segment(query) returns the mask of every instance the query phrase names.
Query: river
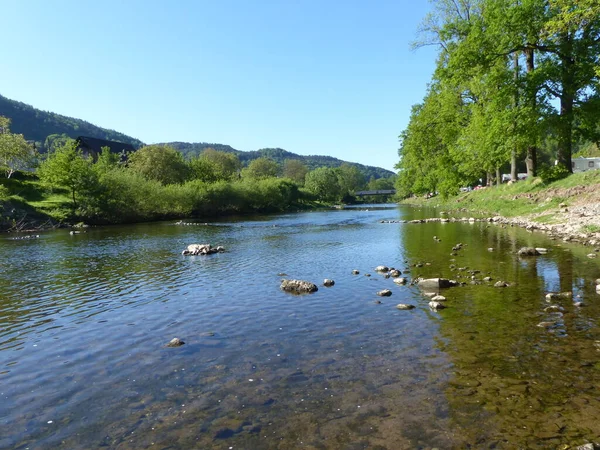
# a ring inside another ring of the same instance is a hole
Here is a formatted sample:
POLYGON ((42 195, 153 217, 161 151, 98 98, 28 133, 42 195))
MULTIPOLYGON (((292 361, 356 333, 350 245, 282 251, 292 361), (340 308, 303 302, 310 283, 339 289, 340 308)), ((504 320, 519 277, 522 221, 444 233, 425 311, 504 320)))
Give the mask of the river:
POLYGON ((66 229, 43 233, 39 239, 19 240, 5 234, 0 241, 0 448, 33 449, 61 448, 168 449, 340 449, 553 448, 584 443, 600 438, 600 357, 599 299, 593 280, 600 277, 599 260, 585 257, 589 250, 520 229, 485 223, 380 223, 436 215, 436 211, 394 206, 373 205, 334 211, 248 217, 182 226, 172 222, 88 229, 72 236, 66 229), (398 286, 373 270, 381 264, 401 269, 407 277, 449 277, 467 285, 444 290, 448 308, 434 313, 428 307, 428 300, 415 286, 398 286), (320 285, 317 293, 295 297, 279 290, 281 278, 305 279, 320 285), (181 251, 190 243, 223 245, 227 252, 208 256, 181 256, 181 251), (522 246, 547 247, 549 252, 541 257, 519 258, 515 252, 522 246), (546 292, 573 291, 573 297, 546 301, 546 292), (482 281, 485 276, 511 284, 504 289, 482 281), (175 336, 186 343, 174 349, 165 346, 175 336), (396 310, 398 302, 417 306, 411 311, 396 310), (333 288, 322 287, 324 277, 336 280, 333 288), (392 297, 377 297, 380 289, 392 289, 392 297), (461 242, 464 247, 452 256, 452 247, 461 242))

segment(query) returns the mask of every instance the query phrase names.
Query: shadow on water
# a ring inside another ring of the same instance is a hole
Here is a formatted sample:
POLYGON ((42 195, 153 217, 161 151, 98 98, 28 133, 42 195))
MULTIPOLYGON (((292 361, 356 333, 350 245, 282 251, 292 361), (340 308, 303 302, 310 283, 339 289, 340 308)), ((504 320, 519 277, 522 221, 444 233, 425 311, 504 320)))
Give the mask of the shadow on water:
POLYGON ((167 223, 96 229, 72 237, 62 230, 45 234, 37 241, 0 241, 0 448, 245 448, 249 449, 544 448, 581 442, 600 435, 594 412, 598 410, 598 310, 593 279, 598 278, 598 263, 581 257, 578 250, 523 231, 479 224, 381 224, 382 220, 410 219, 428 212, 387 206, 362 205, 351 209, 268 216, 186 225, 167 223), (407 272, 404 276, 443 276, 468 283, 446 291, 448 308, 436 314, 428 310, 428 301, 415 286, 399 286, 372 270, 381 263, 407 272), (318 293, 294 297, 279 290, 280 273, 318 283, 318 293), (179 252, 192 242, 226 246, 227 252, 206 257, 184 257, 179 252), (519 259, 515 251, 524 244, 551 248, 543 258, 519 259), (580 297, 545 301, 546 292, 568 290, 580 297), (509 288, 494 288, 490 283, 470 284, 487 276, 511 283, 509 288), (173 336, 187 342, 180 348, 164 347, 173 336), (395 309, 397 302, 416 305, 410 312, 395 309), (321 286, 324 277, 337 281, 332 289, 321 286), (392 298, 377 297, 380 289, 392 289, 392 298), (466 244, 451 257, 457 242, 466 244), (574 307, 574 300, 583 300, 585 307, 574 307))

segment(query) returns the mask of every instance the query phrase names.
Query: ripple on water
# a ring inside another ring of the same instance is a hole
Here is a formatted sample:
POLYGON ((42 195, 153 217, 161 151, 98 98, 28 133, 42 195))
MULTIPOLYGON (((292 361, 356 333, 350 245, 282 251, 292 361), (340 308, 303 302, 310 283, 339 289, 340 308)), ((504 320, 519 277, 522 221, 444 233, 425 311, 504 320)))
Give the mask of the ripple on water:
MULTIPOLYGON (((574 309, 566 300, 559 328, 564 338, 535 326, 544 319, 545 290, 564 287, 568 278, 577 287, 595 267, 578 265, 576 257, 566 262, 558 252, 532 262, 517 261, 509 251, 515 246, 551 246, 519 231, 453 224, 424 224, 420 226, 378 223, 407 216, 408 211, 393 209, 290 214, 186 227, 162 224, 94 229, 76 237, 53 231, 34 243, 1 242, 0 263, 0 381, 0 423, 9 433, 0 433, 0 447, 15 447, 35 441, 41 448, 138 448, 153 445, 176 448, 213 448, 221 445, 239 448, 296 448, 299 442, 315 448, 344 448, 352 444, 364 447, 411 448, 423 447, 462 448, 506 442, 517 447, 538 448, 540 442, 562 445, 587 429, 598 430, 585 414, 598 405, 593 393, 599 377, 595 367, 598 307, 574 309), (380 264, 404 268, 403 261, 432 263, 416 269, 414 275, 455 277, 447 257, 456 241, 466 243, 456 264, 470 266, 520 287, 501 290, 483 286, 457 288, 448 295, 449 309, 433 314, 417 288, 397 285, 372 270, 380 264), (281 272, 319 284, 319 292, 295 297, 279 290, 281 272), (562 437, 542 441, 514 428, 515 416, 538 433, 549 433, 550 414, 561 414, 562 437), (182 257, 181 248, 195 242, 226 246, 228 252, 207 257, 182 257), (165 344, 176 336, 187 342, 180 348, 165 348, 165 344), (394 307, 399 303, 415 304, 418 308, 401 312, 394 307), (384 288, 392 289, 393 297, 381 299, 375 293, 384 288), (321 287, 324 277, 336 280, 332 288, 321 287), (27 245, 27 252, 15 252, 16 245, 27 245), (580 407, 564 410, 564 402, 580 407), (495 254, 479 251, 494 246, 495 254)), ((576 287, 587 300, 594 292, 576 287)))

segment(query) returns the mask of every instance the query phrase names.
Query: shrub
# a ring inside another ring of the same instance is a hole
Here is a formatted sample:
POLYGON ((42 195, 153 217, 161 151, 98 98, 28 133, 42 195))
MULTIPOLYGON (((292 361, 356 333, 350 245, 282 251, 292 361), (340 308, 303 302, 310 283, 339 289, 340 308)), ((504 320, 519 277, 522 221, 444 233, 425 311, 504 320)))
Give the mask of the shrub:
POLYGON ((571 174, 568 169, 562 165, 554 165, 550 166, 542 167, 538 172, 540 177, 545 184, 549 184, 559 180, 565 178, 571 174))

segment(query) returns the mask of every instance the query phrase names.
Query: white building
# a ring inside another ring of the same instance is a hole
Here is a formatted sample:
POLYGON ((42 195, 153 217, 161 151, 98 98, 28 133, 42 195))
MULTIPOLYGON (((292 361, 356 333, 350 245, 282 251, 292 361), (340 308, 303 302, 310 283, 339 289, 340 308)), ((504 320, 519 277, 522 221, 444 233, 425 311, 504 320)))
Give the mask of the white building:
POLYGON ((600 157, 594 157, 588 158, 581 157, 577 158, 572 158, 572 168, 574 173, 584 172, 590 170, 600 169, 600 157))

